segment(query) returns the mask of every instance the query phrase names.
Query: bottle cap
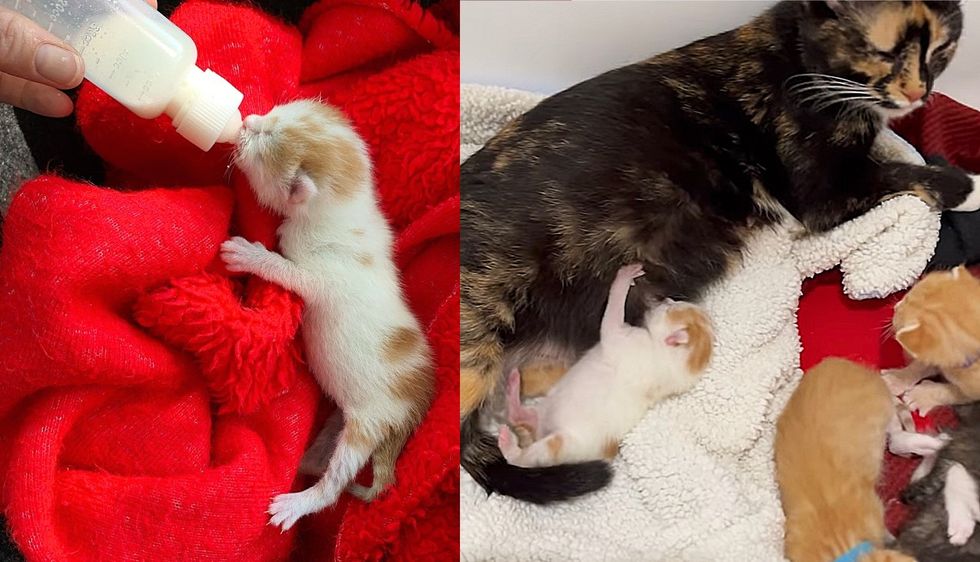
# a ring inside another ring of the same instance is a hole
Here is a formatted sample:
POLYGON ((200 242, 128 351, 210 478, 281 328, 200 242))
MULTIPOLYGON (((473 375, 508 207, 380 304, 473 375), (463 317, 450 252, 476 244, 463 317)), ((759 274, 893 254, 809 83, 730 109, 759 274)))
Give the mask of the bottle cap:
POLYGON ((179 84, 174 98, 165 111, 171 118, 178 133, 203 151, 209 151, 217 141, 234 143, 242 126, 242 117, 238 108, 245 96, 221 76, 210 70, 203 71, 194 65, 188 71, 179 84))

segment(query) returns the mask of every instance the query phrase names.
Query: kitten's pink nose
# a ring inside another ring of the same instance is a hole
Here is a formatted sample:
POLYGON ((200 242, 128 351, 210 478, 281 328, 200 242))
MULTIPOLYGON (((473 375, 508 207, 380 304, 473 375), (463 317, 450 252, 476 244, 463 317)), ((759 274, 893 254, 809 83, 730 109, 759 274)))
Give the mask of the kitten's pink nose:
POLYGON ((925 97, 926 91, 925 89, 920 87, 921 88, 911 88, 903 91, 903 93, 908 100, 912 103, 920 100, 925 97))
POLYGON ((246 117, 243 123, 244 123, 245 128, 251 131, 257 131, 260 121, 260 116, 256 115, 251 115, 246 117))

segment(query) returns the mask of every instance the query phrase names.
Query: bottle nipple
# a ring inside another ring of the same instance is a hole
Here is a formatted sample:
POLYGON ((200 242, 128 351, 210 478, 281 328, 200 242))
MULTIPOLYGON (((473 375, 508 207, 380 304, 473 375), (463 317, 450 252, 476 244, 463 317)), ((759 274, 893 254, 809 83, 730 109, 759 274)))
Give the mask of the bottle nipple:
POLYGON ((174 96, 165 111, 172 119, 177 132, 203 151, 209 151, 216 142, 236 142, 238 134, 242 126, 242 117, 238 108, 245 96, 222 77, 210 70, 204 71, 197 67, 191 67, 181 81, 174 96))

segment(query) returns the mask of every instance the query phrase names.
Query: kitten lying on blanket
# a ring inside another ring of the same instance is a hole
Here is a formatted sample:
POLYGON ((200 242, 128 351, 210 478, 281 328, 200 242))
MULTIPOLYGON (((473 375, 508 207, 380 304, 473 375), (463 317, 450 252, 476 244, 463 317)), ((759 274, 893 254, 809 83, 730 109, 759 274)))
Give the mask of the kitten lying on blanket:
POLYGON ((943 443, 937 438, 909 434, 900 429, 891 394, 878 373, 849 361, 831 358, 825 360, 806 373, 778 419, 775 446, 776 473, 785 515, 785 555, 793 562, 831 562, 848 553, 871 552, 862 561, 908 561, 912 558, 892 550, 881 550, 888 537, 882 504, 875 490, 887 437, 892 449, 899 443, 904 453, 933 454, 943 443), (923 437, 926 447, 907 446, 923 437))
POLYGON ((951 433, 948 445, 938 452, 934 468, 926 475, 916 480, 923 471, 917 469, 913 482, 901 496, 904 502, 921 507, 921 511, 905 526, 899 537, 899 546, 903 551, 919 556, 921 560, 931 562, 964 562, 980 560, 980 534, 974 532, 976 523, 980 518, 980 497, 977 483, 980 478, 980 403, 957 407, 961 425, 951 433))
POLYGON ((271 523, 288 530, 299 518, 333 504, 346 488, 368 502, 393 483, 395 460, 429 407, 434 391, 433 368, 430 351, 417 321, 405 302, 392 256, 392 233, 376 202, 367 147, 339 111, 313 101, 299 101, 274 108, 268 115, 247 117, 236 157, 260 203, 285 216, 278 232, 281 255, 237 237, 222 244, 222 256, 231 271, 250 272, 300 295, 304 301, 303 334, 308 365, 325 392, 335 401, 343 413, 343 428, 336 440, 319 438, 317 442, 335 441, 328 466, 319 483, 305 491, 277 496, 270 506, 271 523), (370 457, 373 462, 373 484, 368 490, 350 483, 370 457))
POLYGON ((508 463, 529 468, 615 457, 624 435, 636 425, 651 406, 671 395, 685 391, 694 385, 710 360, 713 343, 713 333, 707 316, 695 305, 668 300, 646 312, 642 327, 633 327, 625 322, 625 303, 633 280, 643 275, 642 265, 635 264, 620 268, 611 286, 600 330, 600 342, 585 354, 557 383, 539 403, 529 407, 521 405, 519 372, 515 369, 510 375, 507 392, 508 420, 517 428, 530 434, 531 444, 520 443, 512 430, 505 425, 500 428, 499 446, 508 463))
POLYGON ((963 266, 948 272, 933 272, 922 278, 896 306, 892 323, 896 339, 913 359, 912 363, 903 369, 884 372, 884 378, 894 395, 903 397, 908 406, 924 414, 936 406, 969 403, 980 399, 980 296, 980 282, 963 266), (921 380, 941 373, 947 382, 935 382, 921 380))

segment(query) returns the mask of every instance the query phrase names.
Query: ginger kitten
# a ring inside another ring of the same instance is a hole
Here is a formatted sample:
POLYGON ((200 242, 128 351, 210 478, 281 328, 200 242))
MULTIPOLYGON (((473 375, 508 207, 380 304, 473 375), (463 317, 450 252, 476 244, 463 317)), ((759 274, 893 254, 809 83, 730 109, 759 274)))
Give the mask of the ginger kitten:
POLYGON ((892 323, 896 339, 913 359, 912 363, 903 369, 886 372, 883 377, 894 395, 903 397, 908 406, 924 414, 936 406, 963 404, 980 400, 980 297, 980 282, 965 267, 961 266, 951 271, 931 273, 922 278, 896 306, 892 323), (921 380, 941 373, 947 382, 935 382, 921 380))
POLYGON ((847 360, 830 358, 808 371, 778 419, 775 446, 776 473, 785 515, 785 553, 790 562, 831 562, 857 548, 871 551, 859 560, 907 562, 916 560, 897 551, 881 549, 889 535, 885 527, 883 506, 875 490, 889 428, 896 420, 893 398, 878 373, 847 360))

